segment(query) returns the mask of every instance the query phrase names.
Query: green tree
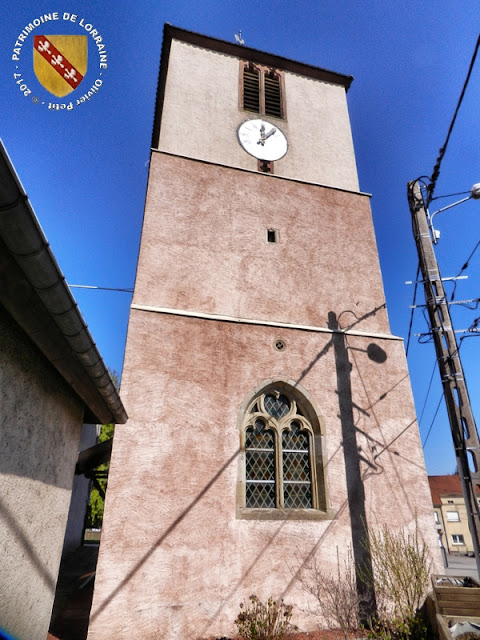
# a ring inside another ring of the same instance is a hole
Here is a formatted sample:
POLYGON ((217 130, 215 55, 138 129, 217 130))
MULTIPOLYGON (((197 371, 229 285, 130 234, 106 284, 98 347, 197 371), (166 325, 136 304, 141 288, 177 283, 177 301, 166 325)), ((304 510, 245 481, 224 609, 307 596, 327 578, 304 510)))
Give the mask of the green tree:
MULTIPOLYGON (((89 504, 87 512, 87 527, 100 528, 103 522, 104 504, 104 497, 107 489, 109 465, 109 461, 100 465, 96 468, 95 473, 99 475, 94 481, 94 485, 91 490, 89 504)), ((101 426, 98 443, 104 442, 113 438, 115 425, 113 424, 107 424, 101 426)))
MULTIPOLYGON (((105 493, 107 489, 108 479, 109 461, 98 466, 95 470, 96 477, 90 495, 89 505, 87 510, 86 527, 101 528, 103 520, 105 493)), ((115 425, 110 423, 101 426, 100 433, 98 439, 99 444, 109 440, 113 439, 114 433, 115 425)), ((118 375, 114 370, 109 370, 110 375, 117 390, 119 389, 119 380, 118 375)))

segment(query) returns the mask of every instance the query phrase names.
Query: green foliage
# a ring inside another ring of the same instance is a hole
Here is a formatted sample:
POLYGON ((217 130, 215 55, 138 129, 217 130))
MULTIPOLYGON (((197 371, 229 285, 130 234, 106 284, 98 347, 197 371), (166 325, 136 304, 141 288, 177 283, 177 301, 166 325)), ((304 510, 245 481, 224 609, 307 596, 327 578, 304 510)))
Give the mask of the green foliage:
MULTIPOLYGON (((104 508, 104 498, 94 485, 91 490, 89 505, 87 510, 86 527, 98 528, 102 527, 104 508)), ((115 425, 111 423, 109 424, 101 425, 98 443, 104 442, 113 438, 114 434, 115 425)), ((109 369, 110 376, 117 390, 119 389, 119 380, 116 371, 109 369)), ((109 462, 97 466, 97 471, 101 472, 108 476, 109 462)), ((107 477, 103 478, 99 478, 96 480, 105 494, 107 487, 107 477)))
MULTIPOLYGON (((96 487, 94 485, 91 490, 86 522, 86 527, 99 528, 102 526, 104 509, 104 498, 96 487)), ((98 442, 101 443, 113 438, 115 424, 107 424, 101 426, 98 442)), ((108 479, 106 478, 98 478, 97 481, 104 493, 106 492, 108 479)), ((97 471, 108 474, 109 462, 101 464, 97 467, 97 471)))
POLYGON ((101 443, 106 441, 112 439, 114 434, 115 426, 113 423, 109 423, 111 424, 106 424, 101 426, 98 442, 101 443))
MULTIPOLYGON (((86 527, 99 528, 102 526, 104 509, 104 498, 96 487, 94 485, 91 490, 86 523, 86 527)), ((98 442, 101 443, 113 438, 115 424, 107 424, 101 426, 98 442)), ((97 481, 105 494, 107 487, 108 478, 97 478, 97 481)), ((108 474, 109 462, 101 464, 97 467, 97 471, 108 474)))
POLYGON ((266 603, 259 600, 254 594, 249 597, 250 604, 240 603, 241 611, 235 620, 240 636, 245 640, 281 640, 297 629, 290 621, 292 614, 292 606, 285 605, 283 600, 278 601, 270 597, 266 603))
POLYGON ((404 620, 394 619, 375 620, 370 622, 366 635, 368 640, 427 640, 428 636, 428 629, 420 613, 417 613, 413 618, 404 620))
MULTIPOLYGON (((90 494, 90 498, 87 515, 87 520, 86 524, 87 528, 98 528, 102 527, 104 507, 104 500, 96 487, 93 487, 90 494)), ((100 478, 99 482, 105 490, 106 486, 106 481, 100 478)))

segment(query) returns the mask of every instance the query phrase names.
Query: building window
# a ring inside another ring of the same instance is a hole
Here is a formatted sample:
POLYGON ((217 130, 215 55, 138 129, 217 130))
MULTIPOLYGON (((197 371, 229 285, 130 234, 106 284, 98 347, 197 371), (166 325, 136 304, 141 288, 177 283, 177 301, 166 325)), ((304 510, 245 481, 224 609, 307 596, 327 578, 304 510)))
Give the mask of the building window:
POLYGON ((460 520, 458 511, 447 511, 447 521, 452 522, 459 522, 460 520))
POLYGON ((258 65, 254 65, 251 63, 241 62, 241 109, 262 115, 283 119, 285 119, 285 108, 283 84, 283 76, 280 72, 258 65))
POLYGON ((435 510, 434 512, 434 519, 436 524, 440 523, 439 522, 439 519, 438 514, 435 510))
POLYGON ((317 468, 314 451, 315 430, 298 396, 294 396, 285 386, 274 385, 255 397, 248 408, 244 425, 245 477, 245 508, 250 509, 318 509, 324 500, 319 499, 319 488, 317 480, 317 468))
POLYGON ((464 545, 464 536, 460 534, 452 534, 452 544, 455 545, 464 545))

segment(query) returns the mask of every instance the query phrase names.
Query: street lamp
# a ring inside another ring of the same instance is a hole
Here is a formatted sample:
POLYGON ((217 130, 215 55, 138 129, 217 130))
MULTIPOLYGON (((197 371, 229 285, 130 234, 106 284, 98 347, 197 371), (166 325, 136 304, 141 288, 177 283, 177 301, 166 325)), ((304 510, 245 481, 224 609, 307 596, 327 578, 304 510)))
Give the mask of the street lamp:
POLYGON ((433 219, 437 214, 447 210, 456 206, 471 199, 475 199, 476 200, 480 199, 480 183, 475 183, 472 187, 470 191, 470 195, 440 209, 431 214, 426 210, 427 216, 428 224, 432 240, 434 244, 437 244, 438 240, 440 237, 440 231, 434 229, 433 224, 433 219))
POLYGON ((450 314, 449 307, 433 246, 438 241, 439 233, 433 228, 432 219, 436 214, 471 198, 480 200, 480 184, 473 185, 469 196, 430 215, 426 209, 418 180, 408 183, 408 197, 414 233, 423 281, 426 302, 450 426, 460 480, 466 508, 469 527, 472 537, 477 569, 480 576, 480 509, 474 489, 480 486, 480 443, 476 426, 470 404, 469 396, 450 314), (473 462, 473 472, 470 467, 469 461, 473 462))

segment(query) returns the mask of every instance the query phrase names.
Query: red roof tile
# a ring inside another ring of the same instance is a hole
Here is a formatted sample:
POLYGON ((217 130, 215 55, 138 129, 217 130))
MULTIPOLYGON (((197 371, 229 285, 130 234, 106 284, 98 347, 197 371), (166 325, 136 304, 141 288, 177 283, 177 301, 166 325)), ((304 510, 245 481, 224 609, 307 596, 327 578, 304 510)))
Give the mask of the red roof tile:
MULTIPOLYGON (((463 495, 459 474, 451 475, 428 476, 433 505, 435 506, 441 504, 441 496, 450 496, 452 497, 457 496, 462 497, 463 495)), ((480 496, 480 491, 479 487, 476 487, 476 493, 480 496)))

